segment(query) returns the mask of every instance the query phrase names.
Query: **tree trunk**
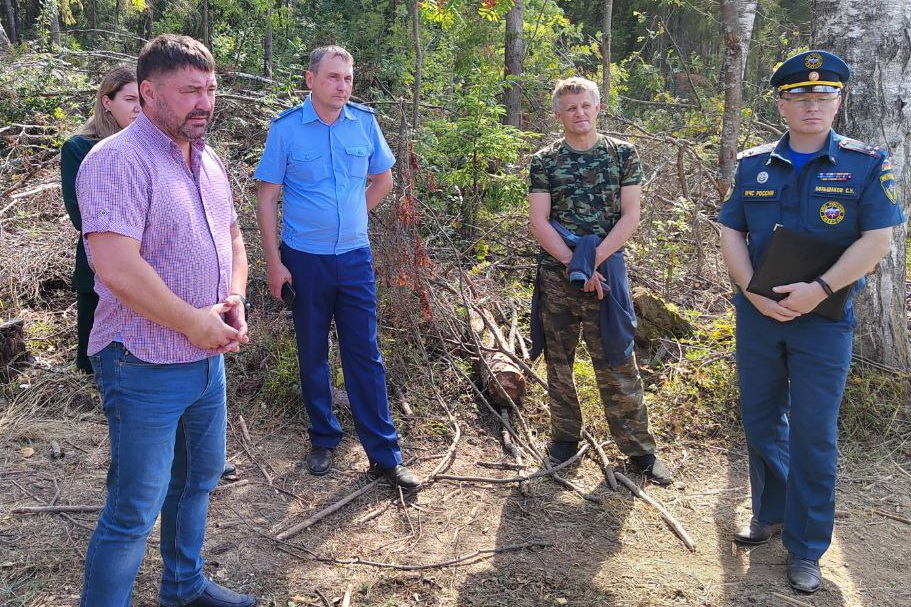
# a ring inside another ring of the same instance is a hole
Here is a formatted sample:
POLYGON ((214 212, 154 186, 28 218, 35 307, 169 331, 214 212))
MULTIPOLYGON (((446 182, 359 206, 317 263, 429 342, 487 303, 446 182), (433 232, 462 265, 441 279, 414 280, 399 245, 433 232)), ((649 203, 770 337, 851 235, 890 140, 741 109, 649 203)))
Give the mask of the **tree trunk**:
MULTIPOLYGON (((18 34, 16 24, 16 15, 12 4, 12 0, 4 0, 4 8, 6 17, 8 32, 8 42, 15 44, 18 42, 18 34)), ((3 33, 6 35, 7 31, 3 33)))
POLYGON ((758 0, 739 0, 740 7, 736 18, 739 26, 742 63, 741 78, 742 80, 745 71, 755 18, 757 10, 758 0))
POLYGON ((97 12, 97 0, 90 0, 89 7, 89 15, 90 27, 93 31, 90 36, 91 40, 95 38, 97 32, 94 32, 98 29, 97 12))
POLYGON ((210 47, 209 32, 209 5, 208 0, 202 0, 202 23, 201 27, 202 29, 202 39, 206 47, 210 47))
POLYGON ((749 46, 756 9, 757 0, 721 0, 722 30, 725 46, 725 51, 721 77, 724 94, 724 108, 719 149, 719 168, 717 182, 719 196, 723 196, 730 187, 736 163, 736 156, 739 145, 739 139, 743 94, 742 80, 746 62, 746 50, 749 46))
POLYGON ((273 34, 272 13, 272 9, 269 7, 266 17, 266 28, 263 39, 263 77, 272 78, 273 44, 273 34))
POLYGON ((52 45, 53 46, 60 46, 59 6, 56 0, 50 0, 46 2, 46 6, 49 28, 49 33, 52 45))
MULTIPOLYGON (((612 16, 613 0, 604 0, 603 5, 602 36, 601 44, 603 77, 602 78, 602 106, 606 108, 610 99, 611 87, 611 52, 612 30, 612 16)), ((603 113, 603 126, 604 130, 608 130, 608 123, 607 112, 603 113)))
POLYGON ((9 38, 4 28, 0 25, 0 54, 2 54, 9 50, 11 43, 9 38))
MULTIPOLYGON (((896 203, 908 208, 907 192, 911 170, 911 119, 903 112, 911 93, 911 66, 908 61, 911 47, 907 34, 911 29, 911 0, 814 0, 812 41, 815 48, 830 50, 844 59, 851 66, 852 78, 848 85, 842 120, 836 127, 847 135, 887 149, 896 174, 896 203)), ((857 302, 859 323, 855 336, 855 354, 900 369, 911 369, 905 300, 906 288, 905 246, 908 226, 902 224, 893 230, 893 246, 889 255, 880 263, 878 271, 868 277, 868 286, 857 302)))
POLYGON ((504 97, 504 103, 507 112, 505 120, 506 124, 522 128, 522 88, 518 79, 522 77, 523 73, 524 43, 523 29, 524 23, 524 0, 517 0, 506 16, 506 29, 504 53, 505 57, 505 77, 513 77, 513 81, 508 83, 504 97))
POLYGON ((146 40, 151 40, 154 36, 154 25, 153 4, 152 0, 146 0, 146 6, 144 24, 143 32, 146 40))
POLYGON ((121 0, 115 0, 114 13, 114 25, 113 29, 116 33, 119 29, 120 20, 121 4, 121 0))
POLYGON ((423 53, 420 38, 420 4, 419 0, 413 0, 411 8, 412 16, 412 25, 415 53, 415 68, 413 92, 412 117, 412 131, 416 133, 419 125, 419 117, 421 90, 423 53))

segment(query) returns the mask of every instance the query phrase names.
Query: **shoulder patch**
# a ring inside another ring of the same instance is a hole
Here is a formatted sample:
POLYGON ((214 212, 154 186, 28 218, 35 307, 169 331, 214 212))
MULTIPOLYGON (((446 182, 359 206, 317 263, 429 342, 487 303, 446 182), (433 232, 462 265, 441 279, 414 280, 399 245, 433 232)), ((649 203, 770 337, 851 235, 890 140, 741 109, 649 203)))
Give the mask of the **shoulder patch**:
POLYGON ((303 104, 284 110, 272 118, 272 122, 278 121, 295 112, 303 108, 303 104))
POLYGON ((858 140, 849 138, 842 138, 838 143, 840 148, 859 152, 871 156, 883 156, 887 154, 885 149, 870 145, 858 140))
POLYGON ((373 108, 363 104, 350 101, 348 101, 347 104, 349 106, 366 112, 372 114, 376 114, 376 110, 373 108))
POLYGON ((768 143, 745 150, 736 155, 738 160, 771 152, 775 149, 777 142, 771 142, 773 143, 768 143))

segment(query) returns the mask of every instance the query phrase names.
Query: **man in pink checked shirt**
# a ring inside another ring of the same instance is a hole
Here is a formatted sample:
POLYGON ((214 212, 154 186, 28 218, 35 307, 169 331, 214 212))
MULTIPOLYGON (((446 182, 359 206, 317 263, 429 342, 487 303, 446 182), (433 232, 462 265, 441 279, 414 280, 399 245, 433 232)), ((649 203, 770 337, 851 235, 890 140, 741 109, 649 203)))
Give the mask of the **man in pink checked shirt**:
POLYGON ((111 461, 107 479, 107 501, 88 547, 81 607, 123 607, 130 604, 132 586, 143 558, 147 538, 159 516, 163 567, 159 604, 165 607, 250 607, 256 599, 228 590, 204 577, 201 555, 210 491, 216 486, 225 464, 226 397, 223 352, 235 352, 248 340, 245 316, 247 261, 227 176, 220 160, 203 139, 213 114, 216 85, 214 60, 204 45, 186 36, 162 35, 149 42, 138 57, 137 76, 143 111, 132 125, 95 146, 82 164, 76 182, 89 260, 95 272, 99 301, 88 349, 110 427, 111 461))

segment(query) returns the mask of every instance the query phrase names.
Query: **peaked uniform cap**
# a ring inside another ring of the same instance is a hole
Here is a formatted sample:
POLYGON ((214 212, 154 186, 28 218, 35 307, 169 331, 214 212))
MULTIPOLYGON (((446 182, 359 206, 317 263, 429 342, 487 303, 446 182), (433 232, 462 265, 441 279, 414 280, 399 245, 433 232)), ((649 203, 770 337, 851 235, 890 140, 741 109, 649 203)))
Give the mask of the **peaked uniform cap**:
POLYGON ((780 64, 770 77, 770 85, 778 90, 779 94, 785 92, 798 93, 815 92, 824 93, 839 92, 850 77, 850 67, 839 57, 826 51, 818 50, 810 50, 793 56, 780 64))

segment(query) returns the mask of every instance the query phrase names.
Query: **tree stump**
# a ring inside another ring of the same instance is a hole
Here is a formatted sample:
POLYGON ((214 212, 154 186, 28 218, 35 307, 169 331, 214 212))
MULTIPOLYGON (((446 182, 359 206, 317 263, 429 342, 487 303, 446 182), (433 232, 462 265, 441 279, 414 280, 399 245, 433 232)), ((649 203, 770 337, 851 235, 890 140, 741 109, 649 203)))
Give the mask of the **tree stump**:
POLYGON ((643 287, 638 286, 633 288, 632 295, 639 323, 636 334, 637 341, 646 346, 650 345, 656 340, 663 337, 682 338, 695 332, 692 324, 682 317, 674 304, 662 300, 658 295, 643 287))
POLYGON ((25 343, 24 334, 24 320, 20 319, 15 319, 0 324, 0 373, 14 362, 27 362, 32 360, 32 357, 28 354, 25 343))

